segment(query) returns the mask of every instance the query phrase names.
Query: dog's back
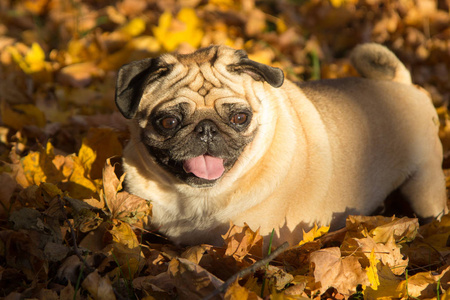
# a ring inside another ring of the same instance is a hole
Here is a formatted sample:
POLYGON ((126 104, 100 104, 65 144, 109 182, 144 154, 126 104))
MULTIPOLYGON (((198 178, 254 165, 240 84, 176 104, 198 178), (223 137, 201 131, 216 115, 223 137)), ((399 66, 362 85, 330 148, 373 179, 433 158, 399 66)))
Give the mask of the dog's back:
MULTIPOLYGON (((384 200, 389 193, 398 188, 411 204, 416 215, 424 219, 432 218, 447 211, 444 178, 441 167, 442 159, 442 148, 438 135, 438 118, 430 98, 419 89, 412 85, 410 73, 394 54, 383 46, 376 44, 365 44, 356 48, 351 57, 352 62, 363 78, 347 78, 306 82, 299 85, 300 89, 318 110, 327 129, 333 161, 333 178, 331 186, 335 198, 350 197, 354 207, 358 209, 354 212, 367 214, 384 200), (362 202, 374 204, 364 206, 362 202)), ((342 225, 343 220, 335 219, 336 226, 342 225)))

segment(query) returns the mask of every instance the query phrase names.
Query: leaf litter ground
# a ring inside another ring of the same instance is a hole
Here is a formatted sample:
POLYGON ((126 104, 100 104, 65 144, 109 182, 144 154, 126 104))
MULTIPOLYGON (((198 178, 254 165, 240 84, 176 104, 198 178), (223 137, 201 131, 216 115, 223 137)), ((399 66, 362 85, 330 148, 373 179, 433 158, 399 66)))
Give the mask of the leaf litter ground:
POLYGON ((231 224, 222 247, 203 245, 177 248, 156 232, 146 229, 146 217, 151 215, 151 203, 122 190, 123 177, 120 162, 123 146, 128 138, 127 126, 114 106, 114 83, 117 70, 124 63, 174 50, 186 52, 215 43, 245 49, 252 59, 282 68, 289 79, 298 81, 322 78, 333 78, 356 75, 347 58, 348 51, 359 43, 373 41, 388 45, 412 71, 413 81, 430 93, 440 118, 440 134, 445 156, 443 169, 449 175, 450 121, 447 106, 450 96, 450 25, 449 2, 442 0, 332 0, 328 1, 180 0, 69 1, 57 0, 27 0, 23 1, 0 1, 0 154, 2 163, 0 167, 0 297, 7 299, 197 299, 206 298, 247 299, 372 299, 381 298, 450 299, 450 215, 421 227, 413 217, 350 216, 345 229, 329 233, 327 227, 316 227, 304 234, 304 239, 266 260, 261 237, 256 229, 231 224))

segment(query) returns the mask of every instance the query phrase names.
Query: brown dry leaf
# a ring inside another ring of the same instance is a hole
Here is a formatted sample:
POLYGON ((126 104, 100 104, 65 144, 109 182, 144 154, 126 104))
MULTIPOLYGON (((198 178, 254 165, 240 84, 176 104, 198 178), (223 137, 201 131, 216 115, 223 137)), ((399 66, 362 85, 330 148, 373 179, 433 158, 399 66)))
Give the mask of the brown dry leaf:
POLYGON ((68 285, 61 290, 60 295, 60 300, 67 300, 80 299, 80 295, 81 291, 80 289, 75 293, 75 289, 72 285, 70 281, 69 281, 68 285))
POLYGON ((348 230, 348 232, 353 232, 358 233, 359 237, 363 237, 367 236, 369 231, 377 227, 390 223, 395 220, 395 217, 373 216, 355 216, 351 215, 347 217, 346 223, 346 227, 348 230))
POLYGON ((416 235, 418 231, 419 227, 418 219, 414 219, 405 217, 400 219, 396 219, 389 223, 378 226, 374 229, 369 232, 373 237, 376 242, 388 243, 393 237, 396 242, 409 242, 415 239, 416 235))
POLYGON ((106 204, 112 216, 112 218, 121 220, 132 223, 142 219, 146 216, 151 215, 151 205, 149 201, 124 191, 119 192, 122 188, 122 183, 124 179, 124 174, 119 180, 114 171, 115 167, 111 165, 110 159, 107 159, 103 172, 103 187, 101 197, 106 204))
POLYGON ((226 251, 224 255, 231 256, 238 261, 242 261, 242 259, 250 253, 254 254, 262 258, 262 250, 263 238, 259 234, 259 229, 252 231, 247 224, 244 224, 244 228, 230 223, 230 227, 227 233, 222 236, 226 245, 226 251))
POLYGON ((420 228, 419 232, 423 237, 425 242, 432 246, 439 251, 450 251, 449 247, 450 231, 450 213, 442 217, 440 221, 436 220, 431 223, 425 225, 420 228))
POLYGON ((69 86, 76 88, 83 88, 89 85, 92 81, 94 76, 100 72, 94 62, 82 62, 84 63, 73 64, 62 68, 58 74, 58 80, 61 84, 69 86))
POLYGON ((341 247, 341 251, 344 253, 354 255, 362 259, 360 261, 363 267, 366 267, 370 265, 369 261, 372 250, 376 258, 386 265, 390 267, 394 274, 399 275, 403 274, 408 264, 408 258, 404 258, 400 248, 393 239, 392 239, 385 243, 377 243, 372 237, 359 239, 351 238, 345 240, 341 247))
POLYGON ((163 272, 155 276, 151 275, 151 276, 140 277, 133 279, 133 287, 136 289, 145 291, 149 295, 154 297, 154 299, 166 299, 166 297, 173 296, 174 294, 173 292, 175 288, 173 281, 168 272, 163 272))
POLYGON ((107 277, 101 277, 98 272, 98 270, 93 271, 95 272, 90 273, 82 283, 82 287, 87 290, 93 299, 100 300, 115 300, 116 298, 110 279, 107 277))
POLYGON ((210 250, 213 247, 209 245, 199 245, 197 246, 189 247, 188 249, 181 254, 181 257, 186 259, 194 263, 199 264, 202 258, 206 251, 210 250))
POLYGON ((300 246, 293 247, 280 254, 279 259, 281 259, 285 265, 292 267, 298 270, 299 274, 306 274, 309 269, 309 265, 310 253, 318 250, 322 248, 322 243, 316 240, 316 241, 306 243, 300 246))
POLYGON ((12 205, 10 201, 13 194, 16 188, 17 184, 10 174, 6 173, 0 173, 0 186, 2 187, 2 191, 0 194, 0 218, 2 218, 6 217, 9 212, 12 205))
POLYGON ((26 275, 27 279, 31 281, 36 280, 47 280, 47 277, 49 269, 49 263, 45 258, 43 251, 39 248, 40 242, 39 238, 31 231, 23 230, 19 231, 7 230, 2 230, 0 233, 0 239, 3 247, 2 252, 5 258, 7 266, 11 267, 22 272, 26 275))
POLYGON ((106 245, 105 236, 105 234, 109 228, 109 224, 106 222, 104 222, 94 230, 88 232, 88 233, 81 241, 78 245, 82 248, 85 248, 92 252, 98 252, 104 249, 106 245))
POLYGON ((223 281, 198 265, 184 258, 174 258, 169 264, 169 268, 168 272, 173 279, 178 295, 183 299, 200 299, 206 297, 221 285, 223 284, 223 281))
POLYGON ((448 279, 450 279, 450 266, 448 266, 438 274, 432 274, 436 272, 421 272, 409 277, 403 283, 408 292, 409 297, 421 297, 425 299, 429 299, 437 297, 437 284, 439 281, 441 289, 440 292, 446 290, 450 287, 450 283, 448 279), (441 280, 445 278, 447 280, 441 280))
POLYGON ((366 285, 370 285, 366 272, 362 267, 359 261, 359 258, 353 256, 341 257, 340 249, 336 247, 332 247, 319 250, 311 254, 311 267, 316 281, 321 283, 320 291, 323 293, 330 287, 335 287, 340 292, 347 295, 353 294, 356 290, 356 286, 359 284, 366 285))
POLYGON ((291 283, 294 279, 294 276, 286 272, 282 269, 274 266, 269 265, 266 269, 266 275, 265 275, 270 282, 271 287, 277 289, 275 290, 279 291, 283 289, 287 286, 291 284, 291 283))
POLYGON ((83 201, 76 199, 68 197, 64 197, 64 198, 72 209, 72 213, 74 221, 74 226, 82 232, 88 232, 94 230, 99 227, 103 223, 103 219, 99 217, 99 213, 95 209, 94 207, 83 201))
POLYGON ((30 184, 27 179, 23 166, 20 160, 20 158, 17 152, 17 145, 13 145, 13 146, 9 154, 9 158, 11 162, 10 164, 6 164, 11 170, 11 174, 13 178, 14 178, 18 185, 24 188, 28 187, 30 184))

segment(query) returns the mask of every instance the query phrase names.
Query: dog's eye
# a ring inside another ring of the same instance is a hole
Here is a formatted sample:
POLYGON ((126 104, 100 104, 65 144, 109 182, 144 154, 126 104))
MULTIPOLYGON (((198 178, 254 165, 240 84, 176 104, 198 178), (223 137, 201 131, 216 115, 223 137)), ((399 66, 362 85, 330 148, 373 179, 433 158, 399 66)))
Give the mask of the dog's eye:
POLYGON ((163 118, 160 122, 161 127, 165 129, 173 129, 178 126, 179 122, 179 121, 176 117, 171 116, 163 118))
POLYGON ((246 123, 248 118, 247 114, 243 113, 238 113, 232 116, 230 121, 235 125, 242 125, 246 123))

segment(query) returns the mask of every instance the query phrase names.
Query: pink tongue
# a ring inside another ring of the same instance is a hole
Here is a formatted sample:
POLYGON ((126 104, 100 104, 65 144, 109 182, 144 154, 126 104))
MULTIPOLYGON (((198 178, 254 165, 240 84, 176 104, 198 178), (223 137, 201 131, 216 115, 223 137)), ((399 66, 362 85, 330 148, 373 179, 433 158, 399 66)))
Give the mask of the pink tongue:
POLYGON ((223 159, 207 155, 202 155, 197 157, 189 159, 184 162, 184 170, 188 173, 192 173, 197 177, 209 180, 213 180, 217 179, 222 176, 224 170, 223 159))

